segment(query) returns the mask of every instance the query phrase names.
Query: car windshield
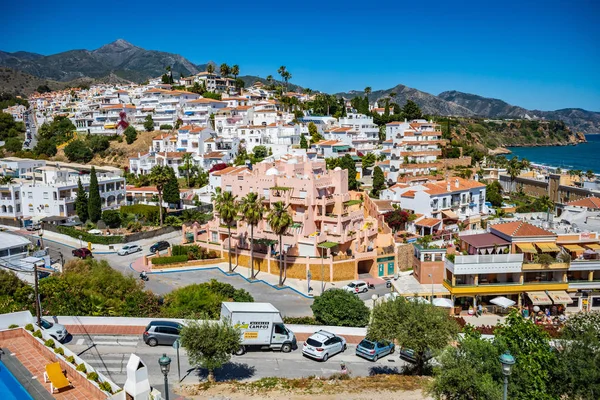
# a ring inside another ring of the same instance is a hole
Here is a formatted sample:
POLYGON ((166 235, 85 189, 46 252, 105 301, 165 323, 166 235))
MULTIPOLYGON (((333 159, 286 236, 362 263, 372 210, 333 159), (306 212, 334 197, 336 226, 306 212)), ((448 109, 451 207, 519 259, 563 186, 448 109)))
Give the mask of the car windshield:
POLYGON ((322 346, 322 343, 318 341, 311 338, 308 338, 306 342, 307 342, 307 344, 314 347, 318 347, 322 346))
POLYGON ((123 248, 123 250, 127 250, 131 247, 129 246, 123 246, 122 250, 123 248))
POLYGON ((373 349, 374 349, 375 345, 374 343, 366 340, 364 340, 360 342, 359 346, 370 350, 373 349))
POLYGON ((50 329, 53 325, 53 324, 43 319, 41 319, 41 325, 43 329, 50 329))
POLYGON ((356 286, 355 283, 352 283, 348 284, 348 287, 353 288, 356 286))

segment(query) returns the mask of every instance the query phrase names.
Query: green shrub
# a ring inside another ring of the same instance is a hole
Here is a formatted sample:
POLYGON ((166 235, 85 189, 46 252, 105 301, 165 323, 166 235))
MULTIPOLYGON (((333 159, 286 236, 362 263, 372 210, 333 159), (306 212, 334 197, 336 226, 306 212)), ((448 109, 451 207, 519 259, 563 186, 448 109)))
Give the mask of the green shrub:
POLYGON ((35 331, 34 330, 33 324, 27 324, 25 327, 25 329, 31 332, 35 331))
POLYGON ((67 362, 72 363, 70 364, 75 364, 75 361, 74 356, 70 355, 72 356, 68 356, 65 358, 67 362))
POLYGON ((12 324, 7 328, 12 329, 17 328, 20 326, 16 324, 12 324))
POLYGON ((110 393, 108 394, 113 394, 111 385, 107 382, 100 382, 99 384, 99 388, 104 391, 110 393))
POLYGON ((136 215, 140 219, 147 224, 157 224, 159 220, 159 210, 158 206, 154 206, 142 204, 135 204, 137 205, 126 206, 122 206, 120 209, 121 213, 123 214, 127 213, 136 215))
POLYGON ((99 378, 98 374, 95 372, 91 372, 87 374, 87 379, 96 382, 98 382, 99 378))
POLYGON ((284 317, 283 320, 285 324, 289 324, 308 325, 320 325, 320 323, 313 317, 305 316, 303 317, 284 317))
POLYGON ((340 326, 365 327, 369 321, 370 311, 362 300, 354 294, 345 290, 339 289, 333 289, 325 292, 321 295, 315 298, 311 308, 317 321, 323 325, 340 326))
POLYGON ((86 366, 85 368, 85 364, 82 363, 82 364, 77 365, 76 370, 82 372, 82 373, 86 373, 87 371, 86 366))
POLYGON ((44 345, 51 348, 54 348, 55 344, 54 340, 53 339, 49 339, 45 341, 44 345))
POLYGON ((123 236, 105 236, 93 235, 83 231, 81 231, 71 227, 62 226, 58 226, 59 233, 64 234, 77 239, 81 236, 81 240, 85 242, 90 242, 96 244, 110 245, 111 244, 118 244, 123 242, 123 236))
POLYGON ((127 229, 131 232, 133 233, 140 232, 142 229, 142 225, 140 222, 136 221, 130 221, 127 225, 127 229))
POLYGON ((122 221, 120 212, 116 210, 106 210, 102 212, 102 219, 109 228, 117 228, 121 225, 121 221, 122 221))
POLYGON ((187 262, 188 260, 188 256, 186 255, 179 255, 177 256, 154 257, 150 259, 153 265, 163 265, 177 263, 187 262))
POLYGON ((40 339, 42 338, 42 334, 40 330, 36 330, 33 334, 33 336, 40 339))
POLYGON ((64 351, 62 347, 57 347, 59 348, 55 348, 54 351, 57 354, 63 355, 64 357, 64 351))

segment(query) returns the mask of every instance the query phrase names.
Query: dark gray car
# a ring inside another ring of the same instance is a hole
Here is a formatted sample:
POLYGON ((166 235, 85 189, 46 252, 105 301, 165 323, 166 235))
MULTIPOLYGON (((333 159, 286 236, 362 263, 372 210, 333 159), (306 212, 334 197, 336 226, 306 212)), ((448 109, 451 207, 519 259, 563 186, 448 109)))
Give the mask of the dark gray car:
POLYGON ((157 345, 172 345, 180 336, 182 325, 178 323, 169 321, 152 321, 146 328, 143 334, 143 339, 146 344, 153 347, 157 345))

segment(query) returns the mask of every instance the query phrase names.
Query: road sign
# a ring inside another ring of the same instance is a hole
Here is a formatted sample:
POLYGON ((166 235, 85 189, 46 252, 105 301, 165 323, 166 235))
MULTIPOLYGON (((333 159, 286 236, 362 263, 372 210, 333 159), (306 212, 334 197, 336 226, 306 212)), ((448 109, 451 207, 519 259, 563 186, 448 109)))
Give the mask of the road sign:
POLYGON ((177 341, 176 339, 172 346, 175 349, 179 349, 180 347, 180 342, 178 338, 177 341))

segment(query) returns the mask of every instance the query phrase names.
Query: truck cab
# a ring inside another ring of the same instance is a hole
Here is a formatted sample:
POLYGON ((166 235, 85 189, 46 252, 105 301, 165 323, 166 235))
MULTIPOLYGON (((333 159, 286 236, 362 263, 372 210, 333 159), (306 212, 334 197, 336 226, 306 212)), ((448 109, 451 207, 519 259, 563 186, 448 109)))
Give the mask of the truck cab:
POLYGON ((241 338, 242 345, 235 355, 241 355, 251 348, 269 349, 278 350, 285 352, 289 352, 297 347, 297 341, 293 332, 287 328, 283 322, 279 311, 271 303, 253 303, 231 302, 223 302, 221 310, 221 318, 230 320, 232 324, 241 331, 241 338))

